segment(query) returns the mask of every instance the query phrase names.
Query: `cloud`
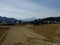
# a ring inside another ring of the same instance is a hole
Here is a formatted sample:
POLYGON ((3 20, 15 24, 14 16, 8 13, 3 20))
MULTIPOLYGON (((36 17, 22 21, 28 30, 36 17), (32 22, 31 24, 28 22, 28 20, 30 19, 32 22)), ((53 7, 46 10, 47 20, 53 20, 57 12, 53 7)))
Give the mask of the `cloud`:
POLYGON ((25 0, 26 1, 22 0, 1 0, 3 1, 0 0, 1 4, 0 2, 0 16, 13 17, 18 19, 31 18, 31 17, 42 18, 53 16, 60 16, 60 11, 56 10, 43 6, 43 5, 32 2, 31 2, 28 0, 29 1, 25 0))

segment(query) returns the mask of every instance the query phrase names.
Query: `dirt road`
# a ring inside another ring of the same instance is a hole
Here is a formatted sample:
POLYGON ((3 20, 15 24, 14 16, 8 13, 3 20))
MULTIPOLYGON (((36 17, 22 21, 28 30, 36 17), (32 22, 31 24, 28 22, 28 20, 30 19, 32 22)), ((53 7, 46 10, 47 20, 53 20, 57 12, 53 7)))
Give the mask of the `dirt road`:
POLYGON ((48 43, 40 40, 42 39, 46 38, 45 37, 41 35, 35 33, 31 30, 25 27, 18 27, 16 28, 11 28, 11 29, 1 44, 2 45, 14 45, 16 43, 21 42, 19 43, 24 43, 24 45, 26 44, 26 45, 30 44, 28 45, 55 45, 52 43, 48 43))

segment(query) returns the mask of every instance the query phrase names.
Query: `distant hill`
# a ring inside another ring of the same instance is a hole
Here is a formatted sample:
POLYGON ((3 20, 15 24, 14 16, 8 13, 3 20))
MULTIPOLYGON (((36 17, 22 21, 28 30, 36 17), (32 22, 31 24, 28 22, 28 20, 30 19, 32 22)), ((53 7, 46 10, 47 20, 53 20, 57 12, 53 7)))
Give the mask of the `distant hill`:
POLYGON ((28 22, 29 21, 33 21, 37 19, 34 17, 30 18, 28 18, 21 20, 24 21, 28 22))
POLYGON ((0 24, 9 24, 7 25, 11 24, 9 25, 14 24, 32 24, 36 25, 43 24, 60 24, 60 17, 50 17, 41 19, 31 18, 26 19, 22 20, 20 20, 13 18, 1 17, 0 15, 0 24))
POLYGON ((0 24, 9 24, 7 25, 12 24, 16 24, 20 22, 21 21, 14 18, 13 18, 1 17, 0 15, 0 24))
POLYGON ((49 18, 39 19, 35 20, 30 23, 34 24, 60 24, 60 17, 47 17, 49 18))

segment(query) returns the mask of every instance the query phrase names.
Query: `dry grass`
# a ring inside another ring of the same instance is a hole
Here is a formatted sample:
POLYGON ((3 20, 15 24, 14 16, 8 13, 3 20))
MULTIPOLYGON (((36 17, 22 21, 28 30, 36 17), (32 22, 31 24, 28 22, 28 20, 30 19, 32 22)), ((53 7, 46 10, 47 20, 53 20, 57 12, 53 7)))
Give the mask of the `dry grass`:
POLYGON ((13 45, 27 45, 19 42, 18 42, 13 45))
POLYGON ((60 25, 56 24, 49 24, 47 25, 41 25, 30 27, 28 27, 34 31, 34 32, 44 36, 48 38, 47 39, 43 39, 44 41, 55 42, 56 42, 55 39, 52 38, 56 36, 59 37, 60 37, 60 33, 58 33, 60 29, 60 25), (56 34, 56 32, 57 32, 57 33, 56 34))
POLYGON ((3 34, 4 36, 4 34, 9 28, 10 27, 0 26, 0 38, 1 38, 3 34))
MULTIPOLYGON (((57 25, 56 24, 38 25, 37 26, 33 26, 33 25, 25 25, 25 26, 19 26, 17 25, 17 26, 11 26, 11 27, 7 26, 5 27, 5 26, 0 26, 0 32, 2 33, 0 35, 1 35, 0 37, 5 34, 4 34, 9 29, 11 28, 11 31, 8 36, 8 34, 6 40, 8 37, 9 36, 9 39, 11 38, 11 40, 8 40, 8 42, 6 42, 4 41, 4 44, 3 45, 6 43, 8 44, 9 41, 13 44, 15 45, 38 45, 39 43, 40 45, 49 45, 50 43, 52 44, 52 43, 56 43, 56 41, 52 38, 56 36, 58 37, 60 37, 59 35, 60 35, 59 29, 60 30, 60 25, 57 24, 57 25), (13 41, 12 40, 14 40, 15 41, 15 39, 17 39, 17 41, 13 43, 13 41), (43 35, 42 38, 40 38, 39 33, 40 35, 43 35), (23 42, 21 42, 20 38, 23 39, 23 42), (36 38, 35 36, 38 35, 36 38), (29 30, 31 30, 31 32, 29 30), (57 32, 59 32, 58 34, 57 32), (32 34, 34 34, 33 36, 32 34), (18 43, 17 41, 19 41, 18 43), (32 34, 29 34, 32 33, 32 34), (14 34, 12 35, 12 34, 14 34), (21 34, 19 35, 19 34, 21 34), (37 34, 35 35, 35 34, 37 34), (45 37, 47 37, 45 38, 45 37), (13 39, 13 38, 15 38, 13 39), (25 40, 25 39, 27 39, 25 40), (51 43, 51 42, 53 42, 51 43), (10 35, 10 36, 9 35, 10 35), (29 36, 28 36, 29 35, 29 36), (31 36, 30 35, 31 35, 31 36), (12 37, 12 38, 11 37, 12 37), (19 38, 18 37, 19 37, 19 38), (24 37, 24 38, 23 38, 24 37), (44 37, 44 38, 43 37, 44 37), (18 39, 17 38, 18 38, 18 39), (17 43, 16 43, 17 42, 17 43)), ((9 44, 10 45, 10 44, 9 44)))

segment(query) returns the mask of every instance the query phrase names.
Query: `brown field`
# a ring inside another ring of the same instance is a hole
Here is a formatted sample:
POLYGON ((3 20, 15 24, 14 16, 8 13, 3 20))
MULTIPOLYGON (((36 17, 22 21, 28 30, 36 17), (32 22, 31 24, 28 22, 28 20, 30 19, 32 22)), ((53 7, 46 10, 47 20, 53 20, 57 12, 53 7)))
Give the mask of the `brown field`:
POLYGON ((49 24, 47 25, 42 25, 30 27, 28 27, 34 31, 34 32, 44 36, 48 38, 46 39, 44 39, 42 40, 46 41, 57 42, 55 40, 57 39, 55 38, 60 38, 60 25, 56 24, 49 24))
POLYGON ((31 25, 27 25, 21 26, 23 25, 19 26, 18 25, 14 26, 0 26, 0 36, 1 38, 3 34, 4 35, 5 32, 9 30, 8 34, 7 35, 2 42, 1 45, 56 45, 54 44, 59 45, 60 43, 60 25, 58 24, 48 24, 46 25, 39 25, 35 26, 31 25))
POLYGON ((9 27, 1 26, 0 27, 0 38, 3 36, 6 31, 8 31, 9 27))

